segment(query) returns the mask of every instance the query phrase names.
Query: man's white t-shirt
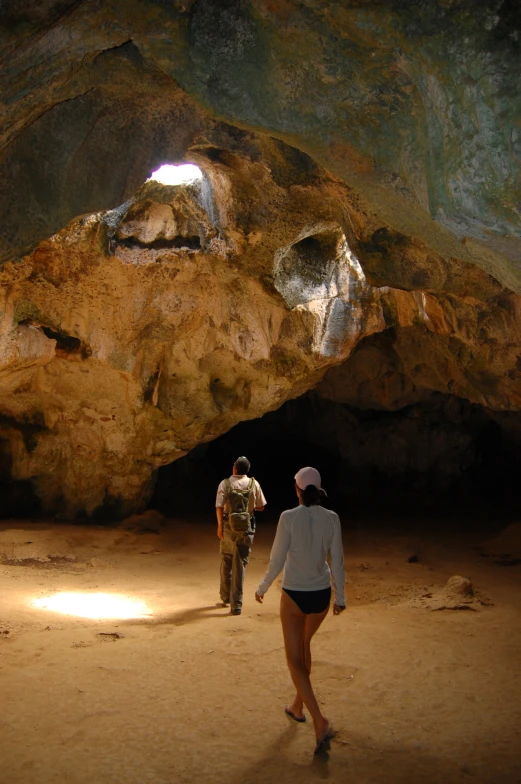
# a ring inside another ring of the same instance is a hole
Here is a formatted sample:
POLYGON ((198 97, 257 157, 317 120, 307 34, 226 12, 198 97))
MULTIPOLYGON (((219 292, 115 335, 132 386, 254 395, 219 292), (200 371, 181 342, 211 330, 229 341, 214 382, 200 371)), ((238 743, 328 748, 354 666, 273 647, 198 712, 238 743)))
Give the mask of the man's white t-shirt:
POLYGON ((335 590, 335 603, 345 607, 344 585, 345 579, 342 536, 340 521, 337 514, 318 505, 308 507, 301 505, 293 509, 284 511, 280 517, 266 573, 258 588, 259 595, 264 595, 284 566, 282 587, 289 590, 302 591, 313 591, 329 588, 332 574, 335 590), (331 570, 328 563, 328 556, 331 564, 331 570))
MULTIPOLYGON (((254 480, 253 492, 250 494, 248 510, 251 514, 257 508, 264 507, 267 503, 261 488, 258 482, 254 480)), ((226 480, 222 480, 218 487, 216 499, 216 507, 223 507, 226 513, 231 512, 227 498, 228 492, 226 485, 226 480)), ((231 475, 229 479, 232 489, 243 491, 247 490, 250 485, 251 478, 246 475, 231 475)))

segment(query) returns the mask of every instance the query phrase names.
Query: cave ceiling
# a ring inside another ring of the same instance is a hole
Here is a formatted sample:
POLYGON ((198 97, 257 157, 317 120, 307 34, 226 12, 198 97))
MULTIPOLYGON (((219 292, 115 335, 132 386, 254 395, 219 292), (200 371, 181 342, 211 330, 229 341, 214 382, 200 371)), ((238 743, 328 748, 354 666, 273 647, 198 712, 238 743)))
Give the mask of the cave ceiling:
POLYGON ((520 12, 512 1, 319 2, 312 0, 201 0, 25 1, 0 6, 1 103, 0 146, 1 282, 0 441, 12 479, 31 482, 45 509, 89 514, 111 502, 128 511, 146 502, 156 469, 245 419, 255 418, 313 387, 323 398, 365 409, 396 410, 443 392, 502 412, 521 408, 521 217, 520 12), (202 181, 167 187, 146 180, 160 164, 188 161, 201 166, 202 181))

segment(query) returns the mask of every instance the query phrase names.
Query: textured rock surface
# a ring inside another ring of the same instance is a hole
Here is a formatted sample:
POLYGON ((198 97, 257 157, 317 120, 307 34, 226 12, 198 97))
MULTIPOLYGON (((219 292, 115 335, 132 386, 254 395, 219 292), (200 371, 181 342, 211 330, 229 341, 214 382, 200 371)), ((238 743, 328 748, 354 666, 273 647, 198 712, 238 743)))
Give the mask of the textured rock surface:
POLYGON ((393 410, 430 400, 433 392, 450 394, 503 411, 518 409, 520 333, 520 298, 483 273, 458 278, 462 296, 442 292, 370 286, 340 224, 353 208, 348 192, 325 174, 311 186, 279 187, 268 171, 249 161, 229 158, 227 168, 212 165, 202 182, 181 187, 147 183, 122 208, 81 218, 40 246, 19 264, 5 264, 2 273, 5 295, 3 314, 4 365, 0 372, 4 440, 16 480, 31 480, 45 508, 69 514, 124 513, 147 501, 155 469, 180 457, 196 445, 224 433, 240 420, 255 418, 316 385, 329 367, 334 366, 316 390, 323 405, 305 435, 334 452, 351 468, 376 465, 380 451, 394 473, 430 469, 450 479, 472 450, 472 435, 455 426, 461 413, 456 402, 443 434, 426 419, 423 437, 414 419, 372 427, 372 435, 360 428, 347 408, 393 410))
POLYGON ((378 291, 368 286, 339 221, 343 220, 339 183, 325 179, 311 187, 277 185, 267 169, 251 162, 229 159, 227 167, 214 165, 200 184, 168 187, 149 182, 121 209, 79 219, 40 246, 22 262, 5 264, 1 274, 5 295, 3 313, 4 365, 0 373, 5 440, 12 458, 12 475, 19 480, 32 480, 46 509, 91 514, 104 507, 122 514, 147 500, 153 470, 231 428, 238 420, 256 417, 314 385, 331 365, 348 356, 359 338, 385 326, 378 291))
POLYGON ((150 0, 114 0, 106 4, 77 1, 35 3, 27 1, 2 9, 3 109, 3 176, 12 179, 4 208, 9 205, 4 255, 56 230, 76 214, 119 204, 142 182, 155 161, 175 154, 183 157, 198 135, 212 129, 227 130, 211 118, 273 134, 304 150, 363 194, 382 222, 407 235, 421 238, 437 253, 477 263, 507 285, 519 288, 519 162, 521 139, 518 91, 520 19, 516 4, 502 0, 477 4, 438 2, 323 3, 312 0, 274 3, 263 0, 214 2, 181 0, 167 5, 150 0))
POLYGON ((490 606, 492 602, 475 589, 470 579, 457 575, 453 575, 448 580, 443 589, 427 593, 420 597, 402 603, 401 607, 415 607, 432 611, 455 610, 468 610, 479 611, 485 606, 490 606))
POLYGON ((0 150, 1 278, 0 356, 1 474, 18 480, 22 495, 31 485, 47 510, 93 514, 101 508, 123 514, 143 505, 149 495, 155 469, 246 419, 256 417, 320 383, 320 399, 359 409, 398 410, 442 393, 504 412, 520 409, 521 274, 520 187, 521 124, 518 93, 520 16, 514 3, 391 2, 361 3, 299 1, 113 0, 107 3, 70 0, 24 1, 0 10, 1 102, 0 150), (161 161, 197 162, 206 174, 200 187, 163 188, 143 182, 161 161))

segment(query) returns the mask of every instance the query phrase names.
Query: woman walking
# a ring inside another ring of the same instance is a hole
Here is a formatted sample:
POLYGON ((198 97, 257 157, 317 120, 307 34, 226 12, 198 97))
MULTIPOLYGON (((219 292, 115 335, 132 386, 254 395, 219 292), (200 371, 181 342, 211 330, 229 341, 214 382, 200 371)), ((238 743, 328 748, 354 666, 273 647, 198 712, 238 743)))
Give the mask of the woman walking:
POLYGON ((345 581, 341 527, 337 513, 320 506, 326 494, 321 487, 320 473, 312 467, 304 467, 295 475, 295 487, 299 502, 299 506, 281 513, 267 571, 254 596, 259 603, 284 566, 280 611, 287 662, 296 691, 294 702, 285 709, 288 716, 298 722, 307 721, 302 709, 305 704, 313 720, 316 737, 315 753, 328 750, 334 732, 327 718, 322 715, 310 682, 311 660, 310 642, 327 614, 331 599, 331 573, 335 589, 333 613, 337 615, 345 609, 344 586, 345 581), (331 571, 328 564, 328 556, 331 564, 331 571))

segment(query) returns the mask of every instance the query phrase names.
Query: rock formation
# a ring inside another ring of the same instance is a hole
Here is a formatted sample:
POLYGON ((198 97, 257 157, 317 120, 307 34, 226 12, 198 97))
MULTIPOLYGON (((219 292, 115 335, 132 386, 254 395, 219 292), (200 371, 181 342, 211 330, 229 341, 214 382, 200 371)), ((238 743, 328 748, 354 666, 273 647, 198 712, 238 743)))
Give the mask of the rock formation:
POLYGON ((125 514, 145 506, 157 469, 244 420, 259 416, 316 386, 321 400, 362 410, 398 410, 430 400, 433 393, 459 398, 498 412, 517 412, 521 406, 520 132, 518 91, 520 18, 513 3, 392 2, 388 3, 234 0, 224 2, 135 0, 91 3, 81 0, 26 0, 0 12, 3 118, 0 133, 1 214, 0 413, 1 472, 6 483, 18 482, 19 493, 35 492, 44 509, 69 515, 125 514), (200 165, 204 179, 191 185, 163 186, 145 180, 159 163, 188 161, 200 165))
POLYGON ((448 580, 445 586, 440 590, 425 593, 421 596, 401 603, 399 607, 412 607, 432 611, 455 610, 464 610, 479 611, 485 606, 490 606, 492 602, 475 589, 470 579, 459 575, 453 575, 448 580))

